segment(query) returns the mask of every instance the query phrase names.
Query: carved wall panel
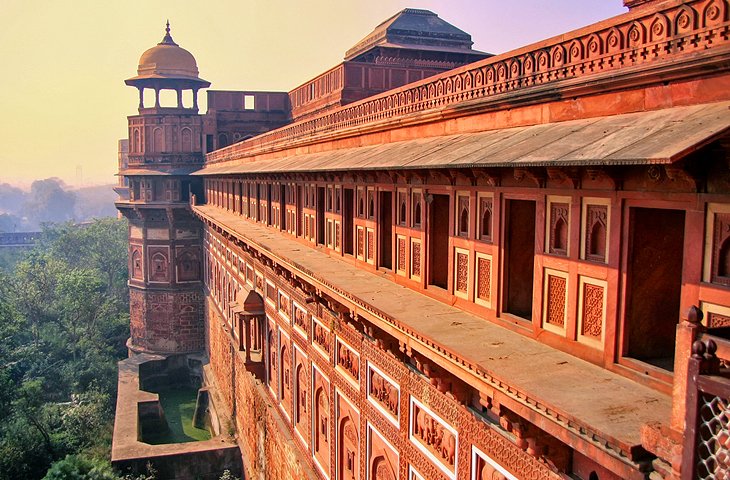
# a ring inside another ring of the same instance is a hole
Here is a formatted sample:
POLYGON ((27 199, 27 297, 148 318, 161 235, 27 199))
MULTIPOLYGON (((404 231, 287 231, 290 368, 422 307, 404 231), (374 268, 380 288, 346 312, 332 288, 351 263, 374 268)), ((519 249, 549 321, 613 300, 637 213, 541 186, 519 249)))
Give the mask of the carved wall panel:
POLYGON ((289 338, 281 329, 279 330, 280 342, 280 363, 281 367, 279 371, 280 397, 280 403, 286 415, 290 418, 292 417, 292 392, 293 388, 292 369, 292 348, 289 338))
POLYGON ((177 260, 176 267, 177 282, 192 282, 200 280, 200 264, 199 247, 177 247, 176 252, 177 260))
POLYGON ((269 319, 267 323, 268 327, 267 340, 266 346, 267 358, 267 380, 268 386, 273 395, 278 399, 277 370, 278 372, 277 363, 278 342, 277 333, 277 328, 274 322, 269 319))
POLYGON ((170 268, 169 247, 165 246, 148 246, 147 251, 148 251, 149 265, 148 269, 150 282, 166 283, 170 281, 169 266, 170 268))
POLYGON ((471 480, 518 480, 518 478, 513 475, 476 447, 472 447, 471 480))
POLYGON ((415 279, 420 279, 421 275, 421 243, 419 240, 411 239, 411 276, 415 279))
POLYGON ((427 407, 411 396, 410 405, 409 439, 450 478, 455 478, 458 450, 458 432, 427 407))
POLYGON ((293 311, 294 309, 293 322, 295 327, 301 330, 302 333, 306 336, 309 329, 309 314, 305 308, 300 305, 296 302, 293 302, 293 311))
POLYGON ((717 313, 711 311, 708 315, 707 322, 708 328, 719 328, 730 327, 730 315, 724 315, 717 313))
POLYGON ((373 229, 367 227, 367 261, 373 264, 375 256, 375 233, 373 229))
POLYGON ((278 298, 279 312, 287 319, 289 319, 291 315, 291 307, 290 300, 289 296, 280 291, 279 292, 279 300, 278 298))
POLYGON ((397 263, 396 268, 398 272, 406 273, 406 237, 398 235, 397 240, 397 263))
POLYGON ((265 294, 266 302, 270 304, 275 307, 277 303, 277 289, 274 283, 266 279, 266 289, 265 294))
POLYGON ((469 251, 457 248, 455 249, 454 270, 454 293, 459 296, 466 298, 468 292, 469 278, 469 251))
POLYGON ((329 382, 317 368, 313 367, 312 374, 313 406, 313 419, 312 436, 314 460, 318 467, 329 477, 330 473, 330 423, 331 419, 330 404, 330 386, 329 382))
POLYGON ((395 480, 399 478, 399 456, 396 450, 373 426, 367 423, 368 434, 367 439, 368 443, 367 480, 395 480))
POLYGON ((330 329, 314 316, 312 316, 312 341, 315 346, 319 347, 319 350, 327 356, 329 356, 331 352, 331 333, 330 329))
POLYGON ((130 265, 129 269, 131 278, 139 280, 144 280, 144 266, 142 250, 143 247, 140 245, 130 245, 130 265))
POLYGON ((295 359, 294 380, 294 387, 293 392, 294 402, 293 419, 295 430, 301 437, 304 442, 305 446, 309 447, 309 440, 310 409, 309 405, 310 401, 310 383, 308 362, 305 354, 295 347, 294 352, 295 359))
POLYGON ((563 333, 565 326, 567 314, 566 306, 567 300, 567 274, 546 268, 545 274, 544 313, 544 323, 543 328, 555 331, 558 333, 563 333))
POLYGON ((400 388, 396 382, 378 368, 368 362, 367 369, 367 386, 368 398, 397 428, 399 424, 400 402, 400 388))
POLYGON ((360 477, 360 464, 361 460, 359 427, 360 423, 360 412, 353 406, 353 402, 345 397, 339 390, 336 394, 337 402, 337 416, 338 420, 337 433, 337 464, 338 478, 341 480, 358 480, 360 477))
POLYGON ((357 227, 357 252, 358 258, 363 259, 365 254, 365 230, 361 227, 357 227))
POLYGON ((484 254, 477 253, 476 275, 475 302, 483 305, 489 307, 491 306, 491 271, 492 257, 484 254))
POLYGON ((359 354, 351 347, 337 338, 336 341, 336 365, 342 369, 347 375, 359 385, 359 380, 360 358, 359 354))

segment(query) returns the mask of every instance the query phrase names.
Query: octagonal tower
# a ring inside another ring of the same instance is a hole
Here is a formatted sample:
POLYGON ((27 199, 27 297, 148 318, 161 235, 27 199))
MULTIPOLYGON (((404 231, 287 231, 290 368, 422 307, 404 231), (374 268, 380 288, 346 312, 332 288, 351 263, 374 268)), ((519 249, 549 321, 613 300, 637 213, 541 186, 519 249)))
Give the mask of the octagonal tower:
POLYGON ((116 203, 117 207, 129 221, 130 325, 131 335, 128 344, 130 352, 146 352, 163 354, 196 352, 204 349, 203 295, 202 290, 202 225, 190 213, 189 198, 200 190, 199 180, 188 175, 201 166, 204 158, 202 146, 202 116, 198 114, 197 94, 200 89, 208 87, 210 83, 200 78, 195 57, 173 41, 168 21, 162 42, 142 53, 136 76, 124 81, 139 90, 139 114, 128 117, 129 145, 128 164, 118 172, 129 180, 129 199, 116 203), (161 99, 163 91, 174 91, 175 95, 171 105, 166 105, 161 99))

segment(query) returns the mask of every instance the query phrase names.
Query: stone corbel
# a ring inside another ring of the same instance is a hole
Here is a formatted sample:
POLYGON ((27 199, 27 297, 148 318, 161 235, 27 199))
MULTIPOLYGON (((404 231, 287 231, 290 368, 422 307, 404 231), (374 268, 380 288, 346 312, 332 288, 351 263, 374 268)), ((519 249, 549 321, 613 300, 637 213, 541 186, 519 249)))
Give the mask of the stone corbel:
POLYGON ((544 187, 545 183, 545 176, 543 172, 538 169, 517 167, 514 170, 514 177, 517 182, 522 182, 526 178, 532 180, 538 188, 544 187))
POLYGON ((546 167, 547 176, 550 180, 557 181, 570 181, 573 188, 580 188, 580 170, 576 167, 546 167))
POLYGON ((617 168, 606 169, 600 166, 591 166, 586 168, 586 177, 593 181, 605 178, 609 179, 612 183, 615 190, 621 190, 623 186, 623 176, 621 171, 617 168))
POLYGON ((476 181, 480 179, 484 179, 488 185, 494 187, 499 186, 500 180, 499 170, 495 170, 489 171, 485 169, 473 168, 470 170, 476 181))
POLYGON ((695 176, 679 165, 664 165, 664 172, 667 178, 672 182, 683 183, 687 184, 695 192, 699 190, 701 186, 700 179, 695 176))

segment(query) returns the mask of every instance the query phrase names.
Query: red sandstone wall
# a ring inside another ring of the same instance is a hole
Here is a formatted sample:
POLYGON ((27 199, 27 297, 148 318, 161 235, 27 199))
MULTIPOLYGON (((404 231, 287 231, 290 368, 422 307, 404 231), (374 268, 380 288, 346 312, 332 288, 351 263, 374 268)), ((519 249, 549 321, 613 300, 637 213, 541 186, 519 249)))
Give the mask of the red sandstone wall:
POLYGON ((549 480, 557 477, 553 469, 537 458, 542 450, 532 448, 538 443, 549 446, 553 458, 562 469, 569 468, 569 450, 524 421, 510 417, 496 417, 508 433, 466 408, 467 397, 458 385, 445 384, 406 366, 396 355, 339 320, 320 305, 306 302, 302 293, 278 274, 241 251, 222 237, 207 233, 206 269, 220 285, 207 285, 218 292, 208 298, 209 348, 210 361, 220 390, 235 415, 239 440, 249 474, 274 479, 317 478, 417 480, 421 478, 465 480, 498 474, 495 463, 523 478, 549 480), (230 291, 220 286, 232 283, 245 286, 248 266, 254 269, 248 284, 267 292, 265 305, 269 335, 264 356, 270 365, 263 384, 247 371, 242 352, 231 352, 232 339, 225 319, 216 304, 220 293, 230 291), (381 372, 379 379, 372 372, 381 372))
POLYGON ((284 425, 273 408, 263 385, 246 370, 243 354, 232 351, 233 342, 225 324, 214 306, 209 305, 207 311, 207 321, 209 328, 209 353, 210 361, 217 385, 229 409, 233 411, 240 446, 242 451, 248 478, 264 478, 272 480, 292 480, 315 478, 310 466, 303 461, 284 425))
POLYGON ((204 331, 202 318, 203 312, 203 297, 201 293, 196 291, 181 292, 149 291, 130 288, 130 332, 133 346, 145 350, 160 352, 189 352, 202 351, 204 347, 204 331))

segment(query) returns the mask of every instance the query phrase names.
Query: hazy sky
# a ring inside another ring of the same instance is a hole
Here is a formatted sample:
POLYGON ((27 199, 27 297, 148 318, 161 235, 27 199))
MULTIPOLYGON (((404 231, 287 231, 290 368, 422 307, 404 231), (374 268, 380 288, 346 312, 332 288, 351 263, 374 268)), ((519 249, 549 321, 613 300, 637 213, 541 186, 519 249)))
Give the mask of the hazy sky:
POLYGON ((288 91, 340 62, 347 50, 389 16, 406 7, 429 9, 473 36, 474 48, 493 53, 502 53, 627 11, 620 0, 279 0, 222 0, 209 2, 181 0, 110 1, 90 0, 0 0, 0 176, 0 182, 28 183, 34 179, 57 176, 72 184, 76 181, 76 166, 82 166, 84 182, 103 183, 115 181, 117 140, 126 137, 126 115, 135 114, 138 100, 136 89, 124 85, 122 80, 134 76, 141 53, 162 40, 165 20, 169 17, 174 40, 196 57, 201 77, 213 83, 211 88, 288 91))

